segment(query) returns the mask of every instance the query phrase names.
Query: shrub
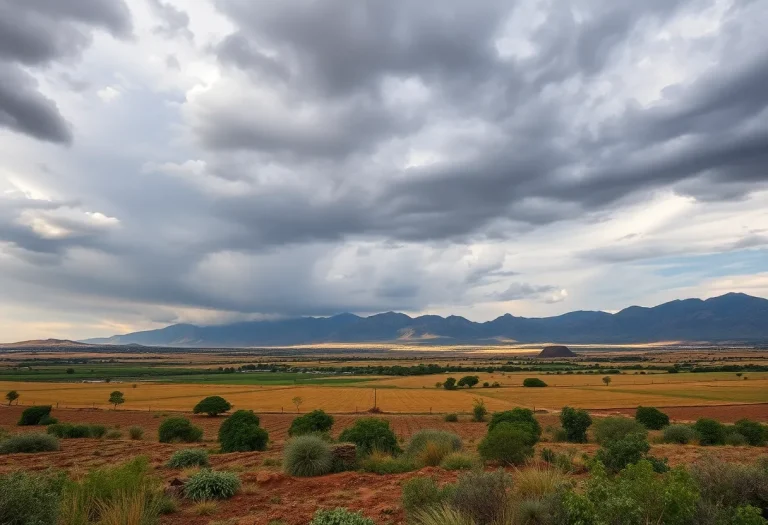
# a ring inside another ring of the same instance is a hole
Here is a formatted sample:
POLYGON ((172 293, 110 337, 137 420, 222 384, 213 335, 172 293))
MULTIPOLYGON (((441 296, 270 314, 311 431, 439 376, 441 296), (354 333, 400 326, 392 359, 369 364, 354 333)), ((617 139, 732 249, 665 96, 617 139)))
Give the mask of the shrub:
POLYGON ((390 453, 374 451, 360 461, 360 468, 364 471, 379 474, 396 474, 415 470, 415 466, 410 458, 403 456, 395 458, 390 453))
POLYGON ((185 468, 197 466, 206 467, 209 465, 208 452, 202 449, 182 449, 173 453, 167 464, 168 467, 173 468, 185 468))
POLYGON ((0 523, 7 525, 56 525, 60 498, 64 483, 64 476, 42 476, 19 471, 6 474, 0 474, 0 523))
POLYGON ((746 437, 741 434, 737 432, 728 432, 725 438, 724 444, 732 446, 744 446, 748 444, 746 437))
POLYGON ((602 444, 606 442, 621 439, 632 434, 640 434, 646 437, 647 431, 645 427, 633 419, 619 416, 600 418, 596 420, 594 433, 597 443, 602 444))
POLYGON ((618 472, 629 465, 634 464, 643 459, 650 449, 650 446, 644 434, 631 434, 624 437, 603 442, 602 447, 597 452, 596 459, 604 464, 606 468, 610 472, 618 472))
POLYGON ((552 449, 548 448, 543 448, 540 452, 541 459, 547 463, 554 464, 556 457, 556 453, 552 449))
POLYGON ((47 415, 42 416, 37 424, 41 425, 46 426, 58 423, 58 419, 49 415, 50 414, 45 414, 47 415))
POLYGON ((569 484, 568 478, 560 471, 554 468, 548 467, 543 468, 539 467, 531 467, 517 472, 514 478, 515 486, 515 490, 518 496, 523 499, 539 499, 556 493, 567 487, 569 484))
POLYGON ((186 497, 194 501, 205 501, 219 499, 226 499, 230 498, 236 494, 240 487, 240 482, 239 478, 235 473, 216 471, 204 469, 191 476, 184 486, 184 493, 186 497))
POLYGON ((669 416, 654 407, 647 407, 639 406, 636 411, 635 417, 636 421, 643 425, 646 428, 650 430, 660 430, 670 424, 669 416))
POLYGON ((500 470, 495 472, 471 471, 460 476, 451 496, 451 504, 455 509, 469 517, 478 525, 487 525, 495 522, 501 518, 504 514, 507 503, 507 490, 511 483, 510 477, 504 471, 500 470))
POLYGON ((0 443, 0 454, 19 453, 31 453, 59 451, 59 443, 56 437, 51 435, 39 433, 28 433, 26 434, 19 434, 11 437, 0 443))
POLYGON ((722 445, 725 443, 726 431, 724 426, 716 420, 706 418, 702 418, 697 420, 693 427, 698 436, 700 445, 706 446, 717 445, 722 445))
POLYGON ((482 399, 477 398, 473 402, 473 416, 472 420, 476 422, 484 422, 488 412, 482 399))
POLYGON ((458 435, 448 432, 436 430, 422 430, 413 435, 406 450, 406 454, 415 461, 416 465, 420 467, 427 466, 438 466, 444 457, 453 452, 461 450, 462 444, 460 437, 458 435))
POLYGON ((91 436, 91 434, 89 426, 84 424, 78 424, 70 426, 70 434, 68 437, 76 439, 79 438, 87 438, 91 436))
POLYGON ((666 474, 658 476, 654 473, 652 466, 648 461, 641 461, 635 465, 631 465, 614 478, 609 478, 604 467, 598 462, 594 465, 583 494, 572 492, 565 492, 562 497, 562 507, 556 523, 598 523, 686 525, 693 523, 698 495, 697 487, 686 470, 673 470, 666 474))
POLYGON ((476 456, 459 452, 454 452, 444 457, 439 466, 444 469, 449 470, 470 470, 481 467, 479 460, 476 456))
POLYGON ((144 434, 144 430, 142 427, 138 426, 131 426, 128 431, 130 439, 133 440, 140 440, 142 439, 144 434))
POLYGON ((334 422, 333 416, 327 414, 322 410, 314 410, 314 411, 294 419, 288 431, 289 436, 296 436, 314 433, 325 433, 330 431, 334 422))
POLYGON ((108 431, 105 436, 106 439, 121 439, 122 437, 122 433, 121 431, 117 429, 113 429, 113 430, 108 431))
POLYGON ((164 443, 181 442, 197 442, 201 440, 203 433, 202 429, 191 424, 189 420, 183 417, 171 417, 164 420, 161 424, 158 431, 159 441, 164 443))
POLYGON ((741 419, 735 423, 734 427, 737 432, 745 437, 748 444, 752 446, 764 446, 768 438, 768 429, 763 425, 757 422, 746 419, 741 419))
POLYGON ((368 454, 375 450, 382 452, 395 453, 399 451, 396 436, 390 428, 388 421, 375 418, 363 418, 357 420, 352 427, 345 429, 340 435, 339 440, 343 442, 351 442, 356 444, 358 451, 362 454, 368 454))
POLYGON ((735 507, 745 505, 751 505, 761 508, 768 507, 768 466, 767 462, 745 465, 725 462, 714 458, 709 458, 705 461, 700 461, 692 465, 690 469, 691 474, 697 485, 704 501, 714 504, 735 507))
POLYGON ((560 416, 561 424, 565 432, 567 441, 575 443, 583 443, 587 442, 587 429, 592 425, 592 420, 589 414, 584 410, 567 407, 563 407, 560 416))
POLYGON ((42 418, 50 414, 52 407, 49 405, 42 405, 40 406, 33 406, 24 410, 18 423, 19 426, 24 426, 39 425, 42 418))
POLYGON ((193 409, 193 414, 199 414, 203 413, 213 417, 226 412, 232 408, 232 405, 220 396, 209 396, 197 403, 193 409))
POLYGON ((526 378, 523 382, 523 386, 526 387, 546 387, 547 385, 544 381, 539 378, 526 378))
POLYGON ((668 460, 666 457, 660 458, 653 456, 649 455, 644 458, 651 464, 651 465, 655 473, 663 473, 667 472, 671 469, 668 464, 668 460))
POLYGON ((48 426, 46 430, 48 434, 56 436, 63 439, 90 438, 100 438, 104 436, 107 428, 102 425, 68 424, 70 423, 57 423, 48 426))
POLYGON ((529 458, 533 456, 533 446, 535 442, 535 436, 528 431, 528 426, 517 423, 501 423, 488 433, 478 446, 478 450, 482 459, 486 461, 496 461, 503 464, 512 465, 522 464, 529 458))
POLYGON ((440 488, 434 478, 419 476, 406 481, 402 484, 402 505, 406 513, 410 516, 424 510, 442 505, 446 501, 449 496, 450 487, 440 488))
POLYGON ((64 492, 59 523, 76 525, 87 524, 111 525, 136 524, 156 524, 160 512, 162 495, 160 487, 160 480, 152 476, 147 458, 141 457, 127 463, 115 467, 92 470, 77 483, 68 483, 64 492))
POLYGON ((307 477, 324 475, 331 472, 333 465, 333 457, 330 445, 318 436, 308 435, 294 437, 288 441, 285 448, 283 462, 284 468, 287 473, 293 476, 307 477))
POLYGON ((98 424, 94 424, 89 426, 89 430, 91 438, 97 438, 97 439, 101 438, 105 436, 107 431, 106 426, 98 424))
POLYGON ((541 435, 541 426, 530 409, 518 408, 511 409, 513 410, 494 413, 489 424, 489 432, 493 430, 497 425, 504 422, 511 423, 520 423, 530 427, 530 431, 535 435, 537 442, 541 435))
POLYGON ((696 432, 689 425, 679 424, 673 424, 664 428, 663 433, 663 440, 665 443, 686 444, 691 443, 696 437, 696 432))
POLYGON ((333 510, 317 510, 309 525, 376 525, 373 521, 363 516, 361 512, 355 513, 349 511, 343 508, 337 508, 333 510))
POLYGON ((222 452, 232 452, 261 451, 266 450, 268 442, 268 432, 259 426, 260 420, 258 416, 251 411, 245 410, 238 410, 231 415, 224 421, 220 427, 218 435, 222 452))
POLYGON ((449 413, 444 416, 444 421, 447 422, 458 422, 459 419, 457 414, 453 413, 449 413))

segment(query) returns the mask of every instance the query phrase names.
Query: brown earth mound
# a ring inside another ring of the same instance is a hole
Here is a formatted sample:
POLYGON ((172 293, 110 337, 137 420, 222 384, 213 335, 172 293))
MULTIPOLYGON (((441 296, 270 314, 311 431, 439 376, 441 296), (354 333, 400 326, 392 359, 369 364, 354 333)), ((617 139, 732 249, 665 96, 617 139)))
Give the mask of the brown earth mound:
POLYGON ((547 346, 539 353, 537 357, 542 358, 557 358, 574 357, 577 355, 571 351, 568 347, 560 345, 555 345, 553 346, 547 346))

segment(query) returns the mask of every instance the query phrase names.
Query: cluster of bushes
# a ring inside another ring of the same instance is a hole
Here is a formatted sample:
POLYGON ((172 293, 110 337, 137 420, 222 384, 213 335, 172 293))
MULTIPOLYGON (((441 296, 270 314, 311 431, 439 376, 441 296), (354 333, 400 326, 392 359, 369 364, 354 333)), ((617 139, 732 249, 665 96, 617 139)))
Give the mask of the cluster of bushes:
POLYGON ((47 433, 62 439, 87 438, 101 438, 105 436, 107 432, 107 428, 103 425, 91 424, 84 424, 56 423, 49 425, 46 429, 47 433))
POLYGON ((49 452, 59 450, 59 443, 57 438, 51 435, 40 433, 26 433, 24 434, 18 434, 7 438, 0 442, 0 454, 21 453, 28 453, 49 452))
POLYGON ((675 424, 663 428, 662 440, 667 443, 684 444, 696 442, 701 446, 734 445, 765 446, 768 441, 768 427, 755 421, 744 419, 738 421, 732 425, 726 425, 712 419, 703 418, 696 421, 693 425, 675 424))
POLYGON ((49 405, 43 405, 39 406, 33 406, 28 408, 23 411, 18 424, 20 426, 47 425, 52 424, 57 422, 56 419, 51 417, 50 413, 53 407, 49 405))

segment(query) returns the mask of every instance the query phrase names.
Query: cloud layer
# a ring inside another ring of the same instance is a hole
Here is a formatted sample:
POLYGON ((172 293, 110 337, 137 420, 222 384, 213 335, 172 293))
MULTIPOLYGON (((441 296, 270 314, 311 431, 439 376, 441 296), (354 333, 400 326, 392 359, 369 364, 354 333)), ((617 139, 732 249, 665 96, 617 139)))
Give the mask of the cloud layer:
POLYGON ((0 290, 0 311, 14 312, 4 330, 30 336, 34 331, 86 337, 177 321, 209 322, 260 317, 396 310, 461 314, 479 320, 502 314, 547 315, 581 308, 610 309, 720 291, 726 278, 739 290, 763 296, 768 244, 768 103, 767 6, 760 2, 689 0, 605 3, 594 0, 500 2, 426 1, 213 1, 69 2, 0 0, 0 139, 11 153, 0 158, 0 290))

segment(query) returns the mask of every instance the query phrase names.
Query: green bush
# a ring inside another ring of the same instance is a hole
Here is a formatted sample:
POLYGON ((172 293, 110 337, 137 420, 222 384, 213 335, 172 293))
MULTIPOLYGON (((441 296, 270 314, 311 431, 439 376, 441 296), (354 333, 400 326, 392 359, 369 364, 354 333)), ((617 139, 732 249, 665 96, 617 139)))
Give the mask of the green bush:
POLYGON ((116 429, 111 429, 113 430, 108 431, 105 436, 106 439, 121 439, 122 437, 122 433, 120 430, 116 429))
POLYGON ((57 521, 60 499, 65 480, 63 476, 38 475, 20 471, 7 474, 0 474, 0 522, 4 525, 57 525, 57 521))
POLYGON ((574 443, 587 443, 587 429, 592 425, 592 420, 589 414, 585 410, 572 408, 566 406, 561 410, 560 419, 561 424, 566 434, 566 441, 574 443))
POLYGON ((89 430, 91 438, 97 438, 97 439, 101 438, 105 436, 107 432, 107 428, 103 425, 97 424, 89 425, 89 430))
POLYGON ((664 428, 663 433, 663 440, 665 443, 684 444, 690 443, 696 439, 697 435, 691 426, 682 424, 673 424, 664 428))
POLYGON ((715 420, 706 418, 702 418, 697 420, 693 427, 698 436, 700 445, 704 446, 721 445, 725 444, 726 430, 724 425, 715 420))
POLYGON ((40 425, 47 426, 49 425, 58 423, 58 419, 47 414, 40 418, 39 422, 37 423, 40 425))
POLYGON ((768 438, 768 429, 763 425, 757 422, 747 419, 741 419, 735 423, 734 427, 737 432, 745 437, 748 444, 752 446, 764 446, 768 438))
POLYGON ((142 439, 144 434, 144 430, 142 427, 138 426, 131 426, 128 431, 130 439, 133 440, 140 440, 142 439))
POLYGON ((232 405, 220 396, 209 396, 200 401, 193 409, 193 414, 200 414, 202 413, 212 417, 217 416, 228 411, 232 408, 232 405))
POLYGON ((476 398, 473 402, 473 415, 472 420, 476 422, 481 422, 485 421, 488 411, 482 399, 476 398))
POLYGON ((411 459, 405 456, 395 457, 388 453, 374 451, 359 461, 360 468, 364 471, 383 475, 388 474, 395 474, 413 471, 416 467, 411 459))
POLYGON ((731 446, 744 446, 748 444, 746 437, 741 434, 737 432, 727 432, 725 439, 725 444, 731 446))
POLYGON ((402 485, 402 506, 406 513, 409 517, 423 510, 439 506, 450 496, 450 487, 440 488, 434 478, 429 477, 419 476, 406 481, 402 485))
POLYGON ((629 435, 636 434, 647 435, 647 431, 645 427, 633 419, 619 416, 613 416, 597 419, 594 425, 594 433, 597 443, 602 444, 606 442, 621 439, 629 435))
POLYGON ((481 467, 479 460, 476 456, 459 452, 455 452, 446 456, 442 461, 439 466, 444 469, 449 470, 470 470, 481 467))
POLYGON ((502 464, 511 465, 520 465, 533 456, 533 446, 535 442, 535 436, 529 432, 529 425, 517 423, 500 423, 490 431, 477 447, 482 459, 486 461, 496 461, 502 464))
POLYGON ((647 407, 639 406, 636 410, 635 419, 646 428, 650 430, 660 430, 670 424, 670 421, 668 415, 654 407, 647 407))
POLYGON ((236 494, 240 487, 240 479, 235 473, 229 472, 216 471, 204 469, 191 476, 184 486, 184 493, 186 497, 194 501, 203 501, 219 499, 226 499, 230 498, 236 494))
POLYGON ((189 420, 183 417, 169 417, 162 422, 159 428, 158 433, 159 441, 164 443, 183 442, 189 443, 201 441, 203 433, 202 429, 191 424, 189 420))
POLYGON ((39 433, 27 433, 13 436, 0 443, 0 454, 21 453, 31 453, 59 451, 59 443, 56 437, 51 435, 39 433))
POLYGON ((447 422, 458 422, 459 419, 457 414, 453 413, 449 413, 444 416, 444 421, 447 422))
POLYGON ((220 427, 218 435, 222 452, 234 452, 261 451, 266 450, 269 438, 267 431, 259 426, 260 420, 258 416, 251 411, 247 410, 238 410, 226 419, 220 427))
POLYGON ((394 433, 390 428, 388 421, 375 418, 363 418, 357 420, 352 427, 345 429, 341 434, 339 438, 340 442, 350 442, 355 443, 360 454, 368 454, 375 450, 382 452, 395 453, 399 452, 399 448, 397 444, 397 439, 394 433))
POLYGON ((553 464, 556 459, 556 453, 552 449, 544 447, 540 452, 541 459, 547 463, 553 464))
POLYGON ((646 524, 685 525, 693 524, 698 496, 696 484, 685 470, 675 469, 661 476, 656 475, 650 462, 644 460, 629 466, 614 478, 610 478, 600 462, 594 464, 583 493, 565 492, 561 498, 561 509, 556 523, 577 524, 613 524, 642 525, 646 524))
POLYGON ((185 468, 197 466, 204 467, 209 466, 209 461, 208 452, 203 449, 183 449, 174 452, 167 463, 167 466, 171 468, 185 468))
POLYGON ((500 520, 504 514, 507 506, 507 491, 511 484, 511 478, 502 469, 491 473, 478 470, 465 473, 460 476, 457 483, 453 489, 450 498, 451 505, 457 510, 471 519, 478 525, 489 525, 500 520))
POLYGON ((427 429, 416 432, 411 438, 406 449, 406 454, 412 458, 416 458, 425 452, 429 445, 433 446, 437 445, 446 455, 452 452, 461 450, 462 446, 462 442, 460 437, 453 433, 444 431, 427 429))
POLYGON ((312 435, 303 435, 290 439, 285 446, 283 462, 285 472, 293 476, 307 477, 324 475, 331 472, 333 465, 333 456, 330 445, 320 437, 312 435))
POLYGON ((18 423, 19 426, 24 426, 39 425, 41 420, 46 416, 49 416, 52 408, 50 405, 44 405, 40 406, 33 406, 24 410, 18 423))
POLYGON ((343 508, 337 508, 333 510, 317 510, 309 525, 376 525, 373 521, 363 516, 361 512, 355 513, 349 511, 343 508))
POLYGON ((544 381, 539 378, 526 378, 523 382, 523 386, 526 387, 546 387, 547 385, 544 381))
POLYGON ((297 436, 314 433, 326 433, 330 431, 334 422, 334 417, 321 410, 315 410, 302 416, 295 418, 292 422, 288 432, 289 436, 297 436))
POLYGON ((540 437, 542 432, 541 427, 532 410, 523 408, 515 408, 511 410, 493 413, 488 429, 490 433, 499 423, 520 423, 530 427, 529 431, 535 435, 537 442, 540 437))
POLYGON ((597 452, 596 459, 604 464, 606 469, 610 472, 617 472, 632 464, 636 463, 643 459, 650 450, 650 446, 644 434, 631 434, 621 438, 605 441, 597 452))

